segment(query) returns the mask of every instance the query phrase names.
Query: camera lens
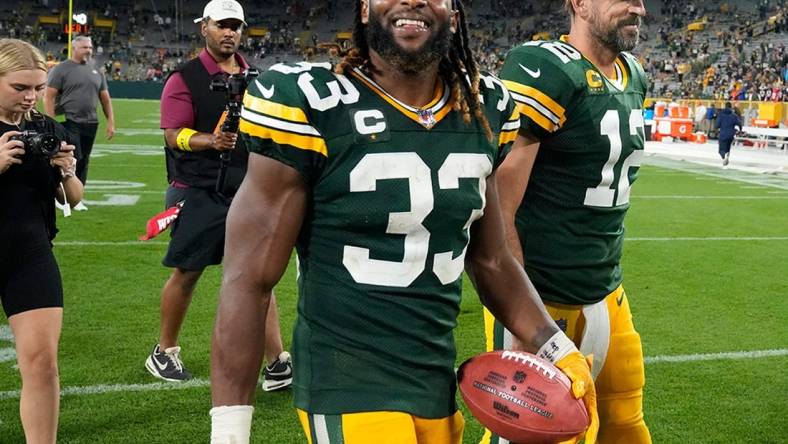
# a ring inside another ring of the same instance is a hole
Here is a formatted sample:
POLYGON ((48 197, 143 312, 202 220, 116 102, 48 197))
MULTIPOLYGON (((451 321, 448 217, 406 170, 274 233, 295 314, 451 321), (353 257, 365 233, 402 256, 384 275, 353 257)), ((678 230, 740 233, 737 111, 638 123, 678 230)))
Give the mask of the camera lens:
POLYGON ((31 150, 39 152, 44 156, 51 157, 60 152, 60 140, 55 136, 51 134, 36 134, 30 138, 31 150))

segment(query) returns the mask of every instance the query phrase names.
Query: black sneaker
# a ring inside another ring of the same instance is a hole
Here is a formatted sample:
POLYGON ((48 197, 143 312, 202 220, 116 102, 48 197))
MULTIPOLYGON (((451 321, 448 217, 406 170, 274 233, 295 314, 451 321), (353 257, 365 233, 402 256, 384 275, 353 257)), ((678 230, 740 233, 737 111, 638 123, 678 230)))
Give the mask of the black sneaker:
POLYGON ((157 344, 152 351, 145 363, 146 369, 155 377, 171 382, 180 382, 192 379, 192 375, 185 369, 179 355, 181 349, 177 346, 166 349, 162 352, 157 344))
POLYGON ((292 384, 293 374, 291 356, 287 351, 283 351, 273 363, 265 367, 264 372, 264 378, 262 386, 265 391, 274 391, 284 389, 288 387, 292 384))

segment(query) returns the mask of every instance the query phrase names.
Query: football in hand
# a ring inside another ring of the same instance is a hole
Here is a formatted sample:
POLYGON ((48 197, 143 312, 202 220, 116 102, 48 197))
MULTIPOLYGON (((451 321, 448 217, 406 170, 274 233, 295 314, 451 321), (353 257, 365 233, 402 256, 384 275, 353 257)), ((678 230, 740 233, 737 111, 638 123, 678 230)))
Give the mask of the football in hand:
POLYGON ((464 362, 458 370, 459 387, 463 398, 471 413, 486 427, 496 434, 514 443, 557 443, 582 433, 589 426, 589 416, 581 399, 575 399, 571 392, 571 383, 568 377, 552 364, 525 352, 500 350, 477 355, 464 362))

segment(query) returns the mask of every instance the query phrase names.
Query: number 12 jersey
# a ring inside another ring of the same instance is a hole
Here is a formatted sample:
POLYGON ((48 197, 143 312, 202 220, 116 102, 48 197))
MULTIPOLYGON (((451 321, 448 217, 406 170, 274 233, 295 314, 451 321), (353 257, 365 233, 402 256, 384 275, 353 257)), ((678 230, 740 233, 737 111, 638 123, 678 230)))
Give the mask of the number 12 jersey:
POLYGON ((630 186, 636 179, 644 148, 644 124, 642 108, 647 88, 645 74, 637 61, 628 53, 621 53, 615 62, 616 79, 609 79, 576 49, 564 41, 534 41, 512 49, 500 74, 520 110, 522 129, 540 140, 540 146, 523 201, 516 214, 516 226, 523 249, 526 271, 544 300, 574 305, 597 303, 620 285, 622 280, 620 263, 624 231, 623 219, 629 206, 630 186))

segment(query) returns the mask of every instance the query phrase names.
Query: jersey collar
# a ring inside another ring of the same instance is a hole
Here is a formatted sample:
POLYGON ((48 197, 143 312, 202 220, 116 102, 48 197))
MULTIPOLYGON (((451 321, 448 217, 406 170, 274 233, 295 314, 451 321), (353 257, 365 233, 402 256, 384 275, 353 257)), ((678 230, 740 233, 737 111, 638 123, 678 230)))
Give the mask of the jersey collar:
MULTIPOLYGON (((581 53, 583 59, 592 65, 607 82, 611 86, 620 91, 624 91, 629 83, 628 74, 623 52, 619 54, 614 62, 615 78, 610 78, 605 75, 603 71, 581 53)), ((573 46, 568 40, 569 35, 562 35, 560 38, 561 41, 571 46, 573 46)))
POLYGON ((407 117, 428 129, 431 129, 451 111, 450 100, 450 92, 441 81, 437 83, 433 99, 428 104, 423 107, 414 107, 406 104, 400 101, 388 93, 379 85, 367 76, 358 68, 353 68, 351 74, 388 103, 407 117))

